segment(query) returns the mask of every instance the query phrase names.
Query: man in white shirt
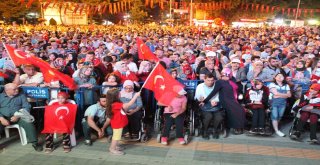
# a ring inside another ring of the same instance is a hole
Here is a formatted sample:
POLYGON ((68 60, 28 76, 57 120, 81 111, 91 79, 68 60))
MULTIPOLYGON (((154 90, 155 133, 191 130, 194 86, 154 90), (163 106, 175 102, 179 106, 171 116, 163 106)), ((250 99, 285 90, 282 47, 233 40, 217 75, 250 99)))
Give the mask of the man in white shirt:
MULTIPOLYGON (((121 55, 121 61, 116 62, 119 63, 124 62, 127 66, 131 72, 136 73, 138 72, 138 68, 136 64, 136 63, 133 62, 133 58, 132 54, 124 53, 126 54, 121 55)), ((117 70, 116 66, 115 68, 114 66, 114 70, 117 70)))
POLYGON ((22 74, 19 79, 19 83, 22 86, 38 86, 43 83, 44 80, 43 75, 41 72, 37 72, 35 67, 32 65, 24 65, 23 68, 23 72, 24 70, 25 74, 22 74))
POLYGON ((209 104, 208 105, 201 103, 211 92, 214 88, 214 77, 212 73, 207 73, 204 79, 204 83, 199 84, 196 89, 195 96, 195 100, 199 101, 200 102, 199 106, 201 110, 203 125, 203 138, 205 139, 209 139, 209 136, 208 129, 211 122, 213 119, 213 129, 214 127, 213 138, 214 138, 218 139, 219 137, 218 127, 222 121, 223 119, 223 113, 221 110, 219 103, 219 97, 217 93, 207 104, 209 104))

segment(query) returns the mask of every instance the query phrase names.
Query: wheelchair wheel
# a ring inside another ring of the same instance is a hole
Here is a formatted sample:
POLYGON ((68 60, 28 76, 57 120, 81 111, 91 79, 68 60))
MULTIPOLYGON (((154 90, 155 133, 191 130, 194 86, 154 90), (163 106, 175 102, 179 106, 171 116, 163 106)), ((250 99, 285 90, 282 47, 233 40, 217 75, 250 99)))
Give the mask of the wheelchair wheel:
POLYGON ((155 117, 154 120, 154 130, 155 132, 159 132, 160 130, 161 121, 159 120, 161 120, 160 115, 160 109, 159 107, 156 111, 155 117))
POLYGON ((158 143, 161 143, 161 134, 157 134, 157 138, 156 139, 158 143))
POLYGON ((197 127, 194 131, 194 136, 198 137, 200 134, 199 129, 197 127))
POLYGON ((194 113, 192 109, 190 110, 189 125, 189 131, 190 135, 193 135, 194 133, 194 113))
POLYGON ((147 134, 142 134, 141 137, 140 141, 143 143, 147 142, 148 138, 146 135, 147 134))
POLYGON ((186 143, 187 144, 188 144, 190 139, 189 140, 189 135, 186 134, 184 137, 184 139, 186 143))
POLYGON ((289 130, 289 137, 292 136, 292 135, 294 131, 294 129, 292 125, 289 130))

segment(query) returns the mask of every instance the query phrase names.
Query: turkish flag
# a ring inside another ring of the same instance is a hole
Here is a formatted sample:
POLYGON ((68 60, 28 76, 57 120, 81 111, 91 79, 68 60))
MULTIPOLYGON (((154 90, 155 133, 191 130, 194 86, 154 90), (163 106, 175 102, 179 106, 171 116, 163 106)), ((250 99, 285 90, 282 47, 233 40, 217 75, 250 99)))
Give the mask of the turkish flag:
POLYGON ((172 77, 163 67, 163 66, 158 63, 157 64, 153 71, 151 72, 144 85, 144 88, 146 88, 153 91, 156 99, 157 99, 157 101, 167 106, 171 104, 171 102, 183 88, 184 86, 172 77))
POLYGON ((44 81, 48 83, 52 82, 53 81, 60 81, 71 90, 75 90, 77 87, 77 86, 74 81, 71 77, 67 75, 62 73, 56 69, 51 67, 48 62, 43 61, 43 60, 36 57, 34 57, 34 59, 32 63, 34 65, 37 67, 39 67, 42 73, 43 73, 44 81))
POLYGON ((66 103, 68 104, 58 105, 59 104, 54 105, 46 106, 45 110, 44 119, 44 128, 41 133, 66 133, 71 134, 74 128, 76 115, 77 110, 77 106, 76 104, 66 103))
POLYGON ((0 77, 7 78, 8 78, 8 75, 0 71, 0 77))
POLYGON ((26 56, 26 53, 19 50, 17 50, 12 47, 8 45, 5 45, 6 51, 7 49, 8 54, 12 60, 15 65, 18 66, 22 65, 23 64, 30 64, 30 62, 28 58, 31 56, 26 56))
POLYGON ((158 62, 159 60, 151 51, 149 47, 139 38, 137 36, 136 42, 137 40, 137 46, 139 58, 143 60, 148 60, 158 62))
POLYGON ((73 90, 77 88, 77 86, 74 81, 70 76, 66 75, 51 67, 48 63, 37 57, 30 55, 29 55, 22 51, 17 50, 10 46, 6 45, 5 46, 6 48, 10 57, 17 67, 18 66, 24 64, 31 64, 39 68, 43 74, 45 82, 50 83, 51 81, 55 81, 59 80, 60 81, 71 90, 73 90))

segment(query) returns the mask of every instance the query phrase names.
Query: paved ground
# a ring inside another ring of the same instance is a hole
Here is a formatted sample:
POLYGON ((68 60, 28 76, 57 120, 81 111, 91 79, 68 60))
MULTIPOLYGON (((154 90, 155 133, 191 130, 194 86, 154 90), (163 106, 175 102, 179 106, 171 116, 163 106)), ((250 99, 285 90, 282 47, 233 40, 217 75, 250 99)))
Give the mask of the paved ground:
MULTIPOLYGON (((303 142, 299 142, 291 141, 288 137, 284 138, 274 136, 270 137, 251 137, 244 135, 232 135, 227 138, 221 138, 217 140, 204 140, 200 137, 194 137, 188 145, 182 146, 175 140, 170 141, 170 145, 164 146, 156 142, 154 137, 146 143, 140 143, 124 142, 126 155, 122 156, 111 156, 107 151, 109 144, 106 139, 101 139, 97 141, 91 146, 87 146, 83 144, 82 140, 78 140, 78 145, 69 153, 64 153, 61 146, 49 155, 42 152, 35 152, 29 143, 26 147, 21 145, 17 135, 9 139, 1 138, 0 143, 1 150, 0 157, 0 165, 38 165, 42 164, 55 165, 80 165, 84 164, 89 165, 107 164, 108 165, 146 164, 150 165, 165 164, 183 165, 192 164, 200 165, 213 164, 221 164, 225 165, 230 164, 272 164, 276 165, 280 164, 301 165, 320 165, 320 146, 316 145, 311 145, 306 142, 309 133, 306 133, 303 142)), ((284 132, 288 131, 287 128, 284 132)))

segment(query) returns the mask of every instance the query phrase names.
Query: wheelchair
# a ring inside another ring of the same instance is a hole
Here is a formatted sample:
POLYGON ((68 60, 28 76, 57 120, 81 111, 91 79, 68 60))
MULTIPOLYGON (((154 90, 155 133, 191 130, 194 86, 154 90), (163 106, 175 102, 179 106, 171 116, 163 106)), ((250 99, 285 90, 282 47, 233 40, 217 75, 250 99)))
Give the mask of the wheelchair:
MULTIPOLYGON (((213 138, 218 139, 221 134, 225 139, 228 135, 228 134, 225 124, 226 126, 226 118, 225 111, 226 110, 222 109, 218 111, 221 111, 222 113, 223 119, 219 125, 217 129, 218 130, 214 130, 214 126, 212 121, 214 120, 212 119, 208 127, 208 129, 209 135, 208 133, 209 137, 211 132, 212 134, 213 132, 213 136, 215 136, 214 133, 215 131, 217 136, 213 138)), ((195 115, 195 125, 194 136, 199 137, 197 136, 203 135, 204 131, 203 116, 199 107, 197 108, 195 115)))
MULTIPOLYGON (((292 124, 289 130, 289 136, 291 139, 301 141, 297 139, 293 139, 292 136, 294 133, 298 131, 297 128, 301 115, 300 114, 302 108, 299 108, 298 106, 300 102, 300 99, 298 99, 294 104, 291 110, 291 114, 292 113, 294 117, 292 123, 292 124)), ((309 125, 310 124, 306 124, 305 127, 307 129, 304 129, 302 133, 306 130, 307 130, 309 125)), ((319 117, 318 121, 318 125, 320 122, 320 117, 319 117)), ((310 123, 310 119, 309 120, 308 118, 307 123, 310 123)), ((319 116, 320 116, 319 114, 318 117, 319 116)))
MULTIPOLYGON (((126 141, 130 141, 132 142, 136 141, 139 141, 143 143, 147 142, 149 139, 148 132, 148 128, 147 130, 146 125, 144 121, 145 117, 145 110, 143 107, 140 111, 142 112, 142 116, 140 122, 140 126, 141 126, 137 137, 132 137, 123 139, 126 141)), ((128 129, 128 133, 131 134, 129 130, 128 129)))
MULTIPOLYGON (((161 143, 161 136, 162 138, 161 131, 163 130, 164 126, 164 116, 163 118, 164 107, 162 106, 158 106, 158 107, 156 110, 154 121, 154 130, 157 135, 156 139, 158 143, 161 143)), ((194 129, 194 112, 190 109, 187 108, 186 112, 185 112, 186 114, 184 122, 184 139, 187 144, 190 141, 191 131, 194 131, 191 129, 194 129)), ((171 129, 175 127, 175 125, 173 125, 171 129)), ((170 131, 170 135, 171 137, 171 133, 170 131)))

